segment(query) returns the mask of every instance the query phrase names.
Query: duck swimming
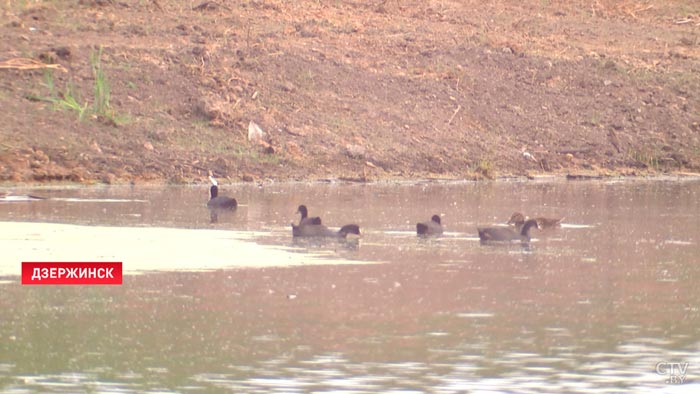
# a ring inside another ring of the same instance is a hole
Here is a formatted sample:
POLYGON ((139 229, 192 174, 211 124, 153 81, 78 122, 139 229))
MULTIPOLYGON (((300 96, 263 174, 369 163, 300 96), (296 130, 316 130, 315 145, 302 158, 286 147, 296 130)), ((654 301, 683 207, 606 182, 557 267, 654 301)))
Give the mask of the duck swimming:
POLYGON ((532 227, 539 228, 538 223, 536 219, 530 219, 525 221, 522 228, 519 232, 507 227, 495 227, 477 228, 477 229, 481 243, 494 242, 508 242, 517 241, 525 243, 529 242, 531 238, 529 233, 532 227))
POLYGON ((416 224, 416 230, 418 235, 438 235, 443 233, 443 229, 441 225, 441 220, 439 215, 433 215, 430 221, 424 223, 422 222, 416 224))
POLYGON ((342 227, 338 230, 333 230, 323 225, 317 224, 296 225, 292 223, 293 235, 295 237, 331 237, 346 238, 348 234, 360 235, 359 225, 354 224, 349 224, 342 227))
MULTIPOLYGON (((538 222, 539 229, 545 229, 559 227, 563 218, 553 218, 537 217, 533 218, 538 222)), ((526 221, 526 217, 522 213, 516 212, 512 214, 512 215, 507 224, 511 224, 515 225, 516 229, 520 230, 526 221)))
POLYGON ((322 224, 321 219, 320 217, 308 217, 308 210, 306 206, 301 204, 298 208, 297 213, 301 214, 301 218, 299 223, 300 227, 302 225, 313 224, 320 225, 322 224))
POLYGON ((298 225, 292 224, 292 232, 294 237, 331 237, 346 238, 348 234, 360 235, 359 225, 354 224, 349 224, 342 227, 338 230, 333 230, 321 224, 321 219, 318 217, 308 217, 308 211, 305 205, 300 205, 297 212, 301 214, 301 218, 298 225))
POLYGON ((210 188, 210 199, 207 203, 207 207, 211 209, 237 209, 237 203, 236 199, 224 196, 218 196, 218 183, 215 178, 210 176, 209 178, 212 184, 210 188))

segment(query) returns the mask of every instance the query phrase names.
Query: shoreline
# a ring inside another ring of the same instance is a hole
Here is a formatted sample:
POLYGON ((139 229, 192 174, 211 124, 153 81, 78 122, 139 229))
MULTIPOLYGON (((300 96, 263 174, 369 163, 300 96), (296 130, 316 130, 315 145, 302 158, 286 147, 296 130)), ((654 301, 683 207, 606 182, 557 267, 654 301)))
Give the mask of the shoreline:
POLYGON ((190 184, 205 181, 210 174, 226 182, 313 181, 328 179, 362 182, 390 179, 485 179, 570 173, 581 177, 642 176, 680 171, 700 172, 700 102, 699 49, 696 25, 672 21, 696 9, 696 1, 666 2, 651 0, 652 6, 632 18, 624 6, 594 6, 575 3, 503 0, 495 3, 447 2, 437 16, 434 4, 390 2, 379 6, 349 2, 321 3, 315 1, 232 3, 220 9, 196 9, 172 0, 159 0, 162 10, 145 3, 40 1, 8 3, 1 11, 8 21, 0 26, 0 105, 5 113, 0 134, 0 183, 32 184, 45 182, 190 184))
MULTIPOLYGON (((293 179, 279 179, 269 178, 253 181, 230 180, 225 178, 217 178, 221 184, 235 186, 256 185, 289 184, 392 184, 435 183, 519 182, 568 182, 620 180, 625 181, 689 181, 700 180, 700 172, 682 172, 652 173, 637 175, 581 173, 547 174, 533 174, 525 176, 500 176, 489 179, 479 178, 437 177, 418 177, 414 178, 398 177, 392 177, 363 180, 343 177, 333 178, 293 179)), ((23 188, 50 189, 56 188, 60 189, 90 187, 123 187, 198 186, 210 184, 207 180, 177 183, 162 181, 116 182, 112 183, 92 182, 55 181, 45 182, 12 182, 6 181, 0 182, 0 189, 23 188)))

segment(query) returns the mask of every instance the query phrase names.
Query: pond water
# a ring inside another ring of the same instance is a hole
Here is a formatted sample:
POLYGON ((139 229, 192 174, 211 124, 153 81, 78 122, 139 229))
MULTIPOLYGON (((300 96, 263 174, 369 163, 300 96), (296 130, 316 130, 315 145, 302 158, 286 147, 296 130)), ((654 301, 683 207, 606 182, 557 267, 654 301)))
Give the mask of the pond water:
POLYGON ((445 393, 486 392, 699 392, 700 380, 700 182, 672 180, 635 181, 354 184, 303 184, 221 185, 221 194, 235 196, 241 205, 235 212, 219 214, 215 223, 206 207, 207 187, 84 187, 11 190, 49 197, 45 200, 4 199, 0 204, 0 392, 40 392, 445 393), (19 280, 21 261, 92 261, 123 261, 125 274, 122 286, 21 286, 19 280), (476 225, 504 224, 515 210, 533 216, 565 217, 561 229, 534 231, 530 247, 479 244, 476 225), (359 240, 292 240, 290 223, 298 221, 295 208, 303 202, 330 227, 357 222, 363 234, 359 240), (445 236, 421 239, 415 235, 415 222, 428 220, 432 214, 441 214, 445 236))

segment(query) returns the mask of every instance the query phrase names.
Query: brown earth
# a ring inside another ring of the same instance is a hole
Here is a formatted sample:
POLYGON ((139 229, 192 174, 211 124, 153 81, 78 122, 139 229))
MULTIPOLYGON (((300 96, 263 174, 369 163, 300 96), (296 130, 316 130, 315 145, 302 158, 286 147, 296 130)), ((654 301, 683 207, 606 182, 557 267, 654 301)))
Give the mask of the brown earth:
POLYGON ((613 1, 501 0, 490 1, 324 0, 181 1, 169 0, 6 0, 0 6, 0 105, 3 111, 0 132, 0 181, 21 182, 62 180, 106 183, 135 181, 200 182, 210 173, 231 180, 348 178, 363 179, 430 177, 463 178, 555 173, 632 174, 700 170, 700 3, 696 0, 613 1), (95 111, 95 86, 111 88, 109 105, 95 111), (248 141, 249 121, 254 121, 267 133, 262 142, 248 141), (107 81, 96 77, 93 65, 102 47, 99 67, 107 81), (62 67, 37 69, 27 58, 62 67), (72 97, 83 111, 66 108, 72 97))

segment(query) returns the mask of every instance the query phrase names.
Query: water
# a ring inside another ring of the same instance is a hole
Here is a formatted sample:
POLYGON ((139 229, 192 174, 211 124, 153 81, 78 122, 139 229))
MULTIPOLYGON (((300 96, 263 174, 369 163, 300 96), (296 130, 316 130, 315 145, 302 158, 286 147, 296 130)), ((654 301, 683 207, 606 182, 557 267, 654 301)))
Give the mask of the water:
POLYGON ((700 373, 700 228, 700 181, 526 182, 471 183, 340 184, 222 185, 222 193, 236 197, 243 206, 212 223, 206 207, 206 187, 130 187, 12 190, 47 196, 49 201, 0 201, 0 392, 256 392, 411 393, 514 392, 697 392, 700 373), (123 286, 20 286, 20 261, 90 260, 123 261, 126 274, 123 286), (479 245, 475 226, 505 222, 513 212, 565 218, 561 229, 533 232, 532 247, 479 245), (292 240, 290 222, 299 220, 294 213, 301 202, 330 226, 358 223, 364 235, 358 242, 292 240), (428 220, 433 213, 441 214, 446 236, 424 239, 415 236, 415 222, 428 220), (671 384, 667 363, 688 364, 683 385, 671 384))

